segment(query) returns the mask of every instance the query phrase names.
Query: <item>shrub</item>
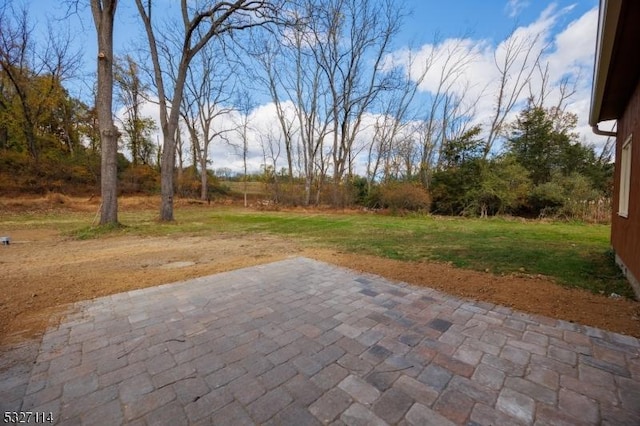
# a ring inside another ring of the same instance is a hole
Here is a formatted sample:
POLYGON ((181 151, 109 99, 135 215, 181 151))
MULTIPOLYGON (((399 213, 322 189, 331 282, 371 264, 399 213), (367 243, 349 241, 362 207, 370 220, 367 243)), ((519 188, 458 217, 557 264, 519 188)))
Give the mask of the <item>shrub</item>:
POLYGON ((594 221, 601 221, 607 216, 608 204, 596 188, 595 190, 587 177, 577 173, 566 176, 554 174, 551 181, 535 186, 529 197, 529 202, 534 212, 544 217, 553 217, 594 221))
POLYGON ((46 196, 46 198, 50 204, 60 204, 58 205, 68 204, 70 200, 69 199, 68 197, 60 193, 56 192, 48 192, 46 196))
POLYGON ((557 182, 552 181, 536 185, 529 196, 529 203, 534 211, 544 215, 554 214, 564 205, 565 199, 564 188, 557 182))
POLYGON ((271 198, 283 205, 287 205, 294 206, 303 205, 305 196, 304 191, 304 185, 296 183, 282 182, 277 187, 277 192, 275 185, 271 193, 271 198))
POLYGON ((394 211, 399 210, 408 210, 415 211, 428 209, 430 204, 430 199, 429 195, 419 184, 408 182, 390 182, 380 186, 380 200, 382 207, 390 209, 394 211))
POLYGON ((120 188, 122 193, 137 193, 141 192, 150 193, 157 192, 159 188, 159 174, 157 170, 150 166, 146 165, 131 165, 122 172, 120 176, 120 188))

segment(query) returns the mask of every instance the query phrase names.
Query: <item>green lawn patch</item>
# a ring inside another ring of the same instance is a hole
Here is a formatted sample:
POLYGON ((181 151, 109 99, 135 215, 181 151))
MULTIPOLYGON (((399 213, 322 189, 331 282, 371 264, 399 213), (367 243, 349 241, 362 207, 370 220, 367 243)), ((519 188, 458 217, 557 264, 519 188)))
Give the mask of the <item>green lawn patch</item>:
POLYGON ((520 221, 500 218, 482 219, 423 217, 398 217, 378 215, 275 213, 245 213, 234 211, 216 211, 211 216, 212 224, 227 232, 264 232, 300 239, 324 246, 401 260, 428 260, 449 262, 458 267, 497 273, 517 273, 540 274, 554 278, 561 284, 607 294, 615 292, 633 298, 633 292, 616 267, 610 254, 609 239, 610 226, 567 222, 520 221))
POLYGON ((76 238, 103 238, 107 236, 128 234, 157 236, 234 234, 250 238, 255 233, 265 233, 282 236, 313 245, 401 260, 421 260, 449 262, 458 267, 501 274, 516 273, 540 274, 554 278, 560 284, 606 294, 615 293, 633 298, 633 292, 614 264, 609 241, 610 226, 585 223, 528 221, 502 218, 480 219, 421 216, 399 217, 373 214, 280 212, 261 212, 230 208, 185 207, 176 210, 176 222, 167 224, 158 223, 155 210, 122 212, 119 217, 124 226, 104 229, 90 226, 95 214, 65 214, 38 216, 0 218, 0 228, 30 224, 55 227, 76 238))

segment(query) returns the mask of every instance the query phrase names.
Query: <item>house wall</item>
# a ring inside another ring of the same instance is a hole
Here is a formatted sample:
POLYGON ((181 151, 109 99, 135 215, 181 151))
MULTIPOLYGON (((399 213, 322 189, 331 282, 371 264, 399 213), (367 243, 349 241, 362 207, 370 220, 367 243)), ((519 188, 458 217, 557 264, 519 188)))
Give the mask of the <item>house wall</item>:
POLYGON ((636 84, 634 93, 630 99, 623 115, 618 121, 618 133, 616 145, 616 157, 614 178, 612 233, 612 246, 616 253, 616 259, 634 287, 638 299, 640 299, 640 173, 640 79, 636 84), (630 133, 632 136, 631 181, 628 218, 618 216, 618 202, 620 183, 620 154, 622 145, 630 133))

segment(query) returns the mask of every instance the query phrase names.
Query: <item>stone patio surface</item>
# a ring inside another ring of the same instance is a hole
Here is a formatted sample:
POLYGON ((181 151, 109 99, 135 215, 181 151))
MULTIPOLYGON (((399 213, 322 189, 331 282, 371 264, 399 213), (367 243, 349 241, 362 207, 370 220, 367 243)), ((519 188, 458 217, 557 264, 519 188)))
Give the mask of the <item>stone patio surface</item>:
POLYGON ((304 258, 293 259, 78 303, 62 323, 46 332, 37 350, 34 363, 15 366, 0 373, 0 406, 4 410, 51 413, 55 424, 204 425, 208 424, 337 425, 518 425, 640 425, 640 341, 635 338, 544 317, 529 315, 491 304, 457 299, 429 289, 389 281, 304 258))

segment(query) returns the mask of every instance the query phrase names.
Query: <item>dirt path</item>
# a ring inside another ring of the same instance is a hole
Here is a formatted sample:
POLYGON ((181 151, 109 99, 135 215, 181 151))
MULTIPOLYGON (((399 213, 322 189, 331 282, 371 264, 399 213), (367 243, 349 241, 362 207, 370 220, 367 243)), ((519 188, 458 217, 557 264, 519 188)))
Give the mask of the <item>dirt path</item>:
POLYGON ((50 230, 12 230, 12 245, 0 247, 0 343, 14 343, 42 333, 50 319, 63 312, 66 304, 134 289, 183 280, 300 255, 418 285, 425 285, 455 295, 501 304, 531 313, 563 319, 640 337, 640 303, 597 296, 582 290, 565 289, 546 279, 515 276, 500 277, 489 274, 457 269, 444 264, 404 262, 305 247, 291 241, 266 235, 252 235, 249 239, 217 234, 208 236, 150 237, 126 236, 80 241, 64 237, 50 230))

